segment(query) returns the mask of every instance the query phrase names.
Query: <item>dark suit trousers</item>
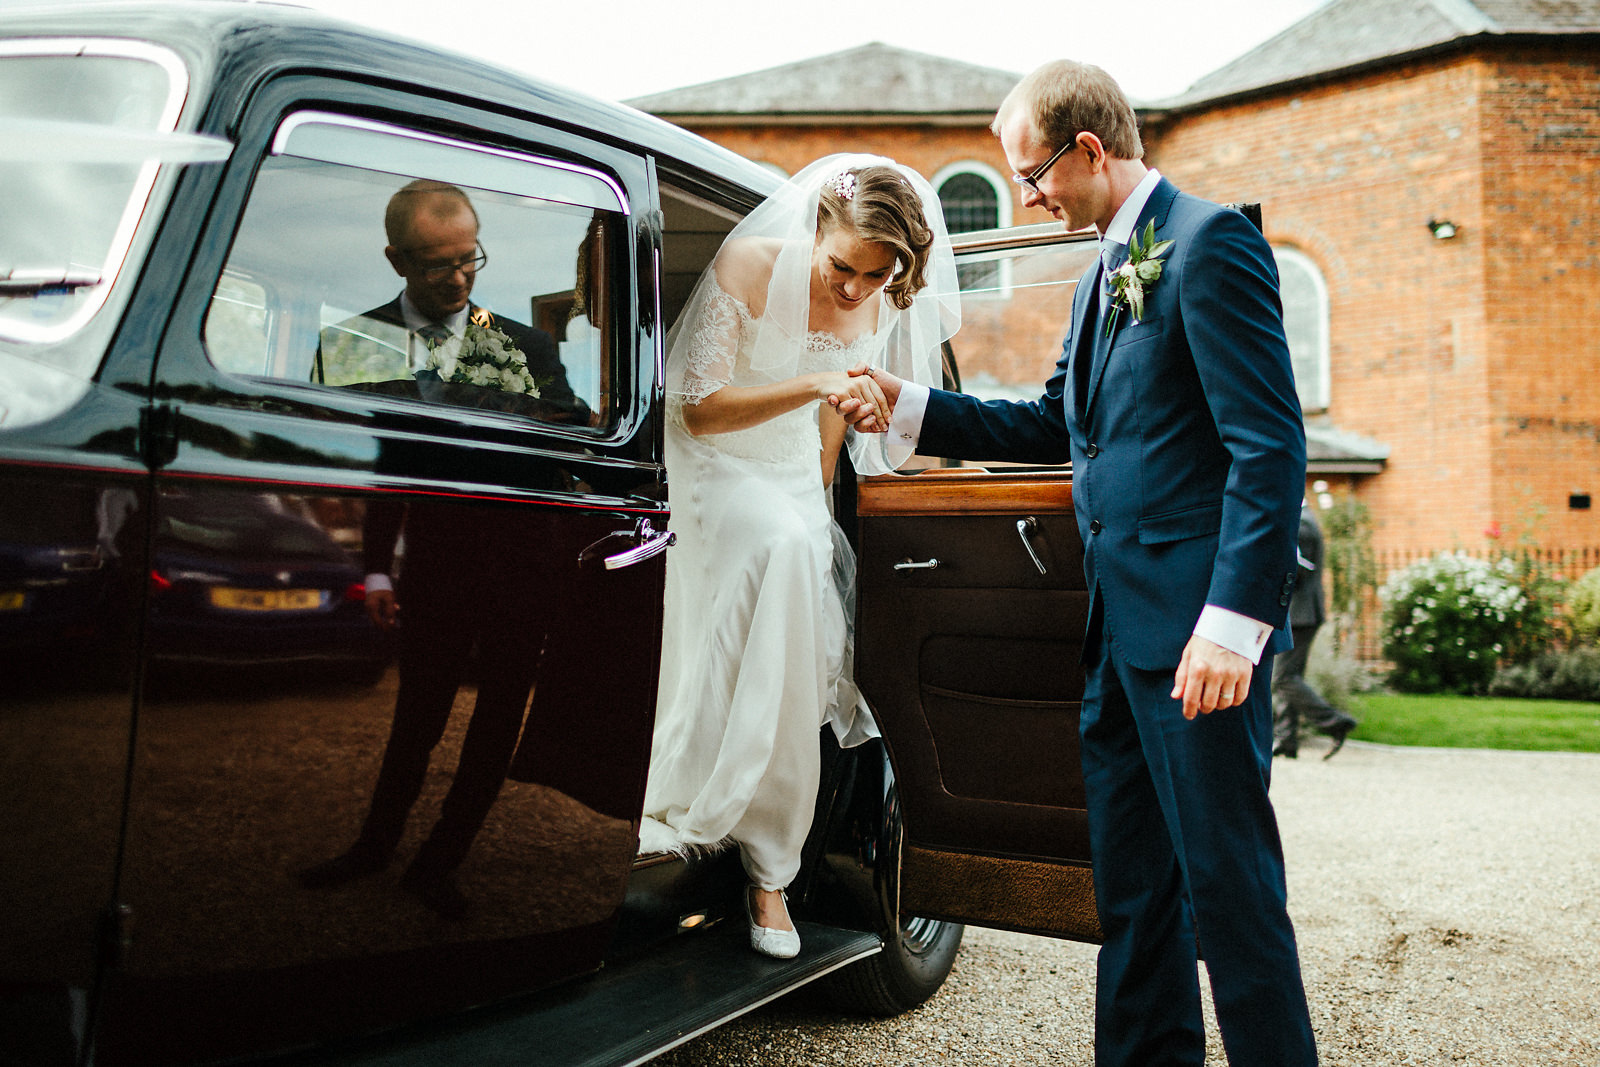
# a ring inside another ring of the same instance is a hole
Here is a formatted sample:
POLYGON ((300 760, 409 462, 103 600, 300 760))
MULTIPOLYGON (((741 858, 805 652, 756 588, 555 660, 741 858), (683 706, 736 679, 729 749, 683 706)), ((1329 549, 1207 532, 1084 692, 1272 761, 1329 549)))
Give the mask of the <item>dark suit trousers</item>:
POLYGON ((1275 817, 1267 796, 1271 757, 1270 658, 1256 670, 1246 704, 1187 721, 1171 695, 1172 673, 1142 671, 1127 664, 1103 631, 1103 614, 1095 611, 1085 657, 1089 670, 1082 715, 1082 750, 1097 903, 1105 940, 1099 956, 1096 1021, 1096 1067, 1165 1067, 1204 1063, 1205 1042, 1197 968, 1197 941, 1205 959, 1224 1045, 1233 1067, 1313 1067, 1316 1058, 1292 926, 1287 913, 1284 865, 1275 817))
POLYGON ((459 867, 499 794, 523 724, 542 641, 542 628, 526 617, 512 619, 483 607, 494 599, 444 581, 401 580, 402 621, 398 691, 391 731, 360 842, 389 856, 398 847, 409 812, 422 789, 433 750, 442 738, 458 692, 477 645, 477 696, 453 778, 438 819, 414 861, 419 868, 441 873, 459 867))

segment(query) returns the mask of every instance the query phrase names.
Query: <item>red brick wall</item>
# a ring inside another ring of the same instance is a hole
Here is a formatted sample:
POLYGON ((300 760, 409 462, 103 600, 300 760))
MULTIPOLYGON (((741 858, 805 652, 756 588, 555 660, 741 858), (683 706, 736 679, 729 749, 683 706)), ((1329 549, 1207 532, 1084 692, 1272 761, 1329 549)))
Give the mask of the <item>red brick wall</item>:
POLYGON ((1600 302, 1596 291, 1596 231, 1600 224, 1600 113, 1600 66, 1595 61, 1534 55, 1444 58, 1187 117, 1150 132, 1150 160, 1183 188, 1215 200, 1261 200, 1269 239, 1298 249, 1320 266, 1329 290, 1332 396, 1326 418, 1338 427, 1379 439, 1392 449, 1385 473, 1361 481, 1358 493, 1373 511, 1380 548, 1482 545, 1485 530, 1497 522, 1509 538, 1526 531, 1544 545, 1600 543, 1600 513, 1567 510, 1568 492, 1600 486, 1600 302), (1460 226, 1456 239, 1436 241, 1425 224, 1437 216, 1460 226))

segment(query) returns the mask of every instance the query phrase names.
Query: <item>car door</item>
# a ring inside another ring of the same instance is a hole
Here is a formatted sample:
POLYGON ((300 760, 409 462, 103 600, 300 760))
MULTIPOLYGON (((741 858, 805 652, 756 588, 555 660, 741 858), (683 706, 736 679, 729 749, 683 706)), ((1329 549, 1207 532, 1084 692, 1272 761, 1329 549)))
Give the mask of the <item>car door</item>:
POLYGON ((176 302, 156 361, 150 437, 157 443, 145 652, 149 665, 134 747, 120 896, 136 932, 106 997, 100 1063, 208 1060, 364 1031, 504 998, 597 967, 623 897, 647 763, 659 644, 665 518, 654 419, 653 308, 649 172, 643 156, 509 114, 331 78, 284 76, 257 89, 237 126, 236 155, 214 185, 188 189, 192 237, 165 246, 176 302), (387 251, 386 211, 417 180, 428 193, 446 184, 472 204, 480 246, 470 301, 486 331, 449 354, 468 373, 507 348, 546 359, 533 384, 452 374, 382 313, 405 285, 387 251), (382 824, 395 837, 382 865, 336 884, 307 875, 382 824), (405 879, 425 851, 459 893, 453 904, 405 879), (379 626, 365 608, 384 583, 398 600, 398 627, 379 626))
MULTIPOLYGON (((940 467, 861 480, 857 500, 859 544, 858 679, 879 720, 892 753, 903 821, 900 908, 907 914, 1098 941, 1077 725, 1085 676, 1079 661, 1088 605, 1068 468, 940 467)), ((967 390, 986 397, 1033 398, 1054 366, 1069 316, 1075 281, 1096 255, 1093 241, 1051 225, 955 237, 963 292, 963 327, 952 344, 967 390)))

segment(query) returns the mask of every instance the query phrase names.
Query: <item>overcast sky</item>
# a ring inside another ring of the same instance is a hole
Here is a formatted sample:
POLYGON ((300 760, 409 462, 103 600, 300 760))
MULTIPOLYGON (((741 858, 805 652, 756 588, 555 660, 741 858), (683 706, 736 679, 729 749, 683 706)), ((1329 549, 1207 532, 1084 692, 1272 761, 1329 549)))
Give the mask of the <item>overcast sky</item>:
POLYGON ((343 18, 424 39, 604 97, 622 99, 747 73, 876 41, 929 54, 1021 73, 1053 58, 1078 58, 1105 67, 1137 101, 1172 95, 1317 9, 1326 0, 1142 0, 1120 4, 1097 0, 1013 0, 1000 4, 957 0, 641 0, 302 0, 304 4, 343 18))

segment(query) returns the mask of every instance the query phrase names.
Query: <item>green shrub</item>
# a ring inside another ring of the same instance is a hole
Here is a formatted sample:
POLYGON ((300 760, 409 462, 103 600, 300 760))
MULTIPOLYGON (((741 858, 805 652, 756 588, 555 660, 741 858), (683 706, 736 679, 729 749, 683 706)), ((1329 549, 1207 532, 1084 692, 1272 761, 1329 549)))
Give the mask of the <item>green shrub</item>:
POLYGON ((1567 605, 1568 618, 1574 643, 1578 645, 1600 646, 1600 568, 1596 568, 1584 574, 1573 583, 1568 594, 1567 605))
POLYGON ((1489 687, 1490 695, 1584 701, 1600 701, 1600 649, 1582 648, 1542 654, 1528 663, 1504 667, 1496 673, 1489 687))
POLYGON ((1396 571, 1378 592, 1384 604, 1384 655, 1395 665, 1389 681, 1396 689, 1413 692, 1481 693, 1485 691, 1508 648, 1523 645, 1522 624, 1538 613, 1518 581, 1517 566, 1510 558, 1490 562, 1455 552, 1443 552, 1396 571))

